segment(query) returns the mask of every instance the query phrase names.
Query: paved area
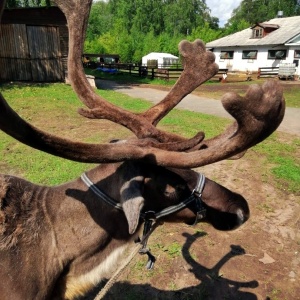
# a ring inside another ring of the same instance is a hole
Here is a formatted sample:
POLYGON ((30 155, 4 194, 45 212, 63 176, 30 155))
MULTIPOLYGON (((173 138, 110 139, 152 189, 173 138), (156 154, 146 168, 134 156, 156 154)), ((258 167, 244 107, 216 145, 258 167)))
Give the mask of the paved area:
MULTIPOLYGON (((116 82, 104 80, 96 80, 96 84, 98 88, 103 89, 110 89, 130 96, 131 97, 144 99, 156 103, 163 99, 168 92, 150 88, 140 87, 132 85, 121 84, 116 82)), ((177 108, 193 111, 226 118, 233 118, 226 111, 223 107, 220 101, 206 98, 202 97, 192 94, 190 94, 183 99, 180 104, 178 104, 177 108)), ((300 109, 287 107, 284 118, 281 124, 278 129, 280 131, 300 136, 300 109)))

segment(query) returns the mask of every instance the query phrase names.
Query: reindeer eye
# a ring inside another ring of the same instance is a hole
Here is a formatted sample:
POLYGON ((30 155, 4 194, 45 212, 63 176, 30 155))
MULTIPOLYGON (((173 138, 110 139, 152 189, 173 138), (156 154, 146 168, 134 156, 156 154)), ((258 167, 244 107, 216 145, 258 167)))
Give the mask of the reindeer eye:
POLYGON ((176 187, 176 191, 179 192, 180 192, 184 191, 186 187, 184 186, 186 185, 177 185, 176 187))
POLYGON ((174 198, 172 197, 178 198, 179 195, 185 190, 185 186, 183 185, 178 185, 174 187, 170 186, 167 187, 164 192, 165 196, 169 197, 170 198, 174 198))

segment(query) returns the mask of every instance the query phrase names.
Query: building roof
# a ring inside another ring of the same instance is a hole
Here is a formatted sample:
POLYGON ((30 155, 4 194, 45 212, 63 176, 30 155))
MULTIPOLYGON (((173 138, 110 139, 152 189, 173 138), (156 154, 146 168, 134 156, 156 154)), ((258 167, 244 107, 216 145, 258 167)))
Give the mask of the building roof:
POLYGON ((1 21, 2 24, 20 24, 41 25, 67 25, 67 21, 65 16, 58 6, 51 6, 49 7, 37 7, 21 8, 5 9, 1 21))
POLYGON ((279 25, 279 28, 273 31, 264 37, 260 38, 252 38, 252 27, 222 38, 215 40, 206 44, 206 48, 230 47, 239 46, 252 46, 275 45, 281 45, 286 43, 299 35, 300 35, 300 16, 293 16, 295 17, 281 18, 276 18, 263 23, 259 23, 260 25, 265 24, 279 25))
POLYGON ((275 29, 279 28, 279 25, 275 24, 263 23, 257 23, 249 28, 251 28, 251 29, 257 26, 259 26, 265 28, 277 28, 275 29))
POLYGON ((142 57, 145 58, 149 58, 147 59, 151 58, 155 59, 162 58, 169 58, 178 59, 178 57, 168 53, 152 52, 148 54, 142 57))

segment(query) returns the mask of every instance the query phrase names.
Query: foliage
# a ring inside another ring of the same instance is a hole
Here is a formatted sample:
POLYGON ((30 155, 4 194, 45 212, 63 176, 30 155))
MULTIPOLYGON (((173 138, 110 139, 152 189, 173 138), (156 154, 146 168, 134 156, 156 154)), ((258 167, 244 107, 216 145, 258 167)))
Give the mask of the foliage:
POLYGON ((234 10, 231 17, 225 27, 220 29, 218 25, 218 18, 211 15, 205 0, 138 0, 134 1, 120 0, 109 0, 107 1, 98 1, 93 4, 91 11, 85 47, 85 52, 92 53, 116 53, 120 54, 122 62, 127 62, 140 63, 142 56, 152 52, 167 52, 178 56, 178 42, 184 39, 192 41, 199 38, 207 42, 235 33, 251 26, 256 22, 261 22, 276 17, 278 11, 283 10, 286 17, 300 14, 300 5, 298 0, 243 0, 239 6, 234 10))
POLYGON ((112 26, 113 22, 113 16, 109 11, 107 3, 102 1, 99 1, 94 3, 90 13, 88 26, 89 28, 87 32, 87 36, 86 37, 87 41, 91 41, 108 32, 112 26))
POLYGON ((117 53, 121 56, 121 61, 139 63, 144 55, 150 52, 167 52, 178 56, 178 43, 184 39, 193 40, 199 32, 205 41, 209 41, 220 35, 218 27, 218 18, 210 16, 210 11, 204 0, 196 0, 192 1, 184 0, 171 0, 167 1, 161 0, 140 0, 136 1, 118 0, 111 0, 107 1, 100 1, 93 3, 90 16, 85 47, 85 52, 90 53, 117 53))
POLYGON ((299 0, 243 0, 239 6, 233 11, 232 16, 229 20, 227 26, 228 27, 232 26, 233 24, 238 23, 243 20, 250 24, 254 24, 257 22, 263 22, 277 17, 278 11, 283 11, 284 17, 300 15, 300 4, 299 0))
POLYGON ((47 6, 51 6, 52 1, 50 0, 7 0, 6 3, 6 8, 10 8, 27 7, 34 7, 47 6))
POLYGON ((109 0, 108 5, 110 12, 114 17, 114 20, 120 20, 124 29, 129 33, 130 32, 136 30, 146 35, 150 30, 156 35, 166 32, 170 35, 187 34, 187 32, 207 21, 214 26, 216 25, 216 18, 211 18, 210 13, 205 1, 201 0, 196 0, 192 1, 186 0, 170 0, 166 1, 162 0, 139 0, 135 1, 119 0, 109 0))
POLYGON ((245 29, 251 27, 249 26, 253 25, 244 19, 237 20, 231 19, 229 26, 227 23, 227 25, 224 29, 223 34, 224 35, 226 36, 234 33, 245 29))
POLYGON ((210 24, 206 22, 203 26, 197 27, 194 29, 193 30, 191 34, 188 38, 191 42, 192 41, 198 38, 199 40, 199 38, 205 42, 206 43, 212 41, 221 37, 223 31, 219 29, 217 29, 211 28, 210 24))
MULTIPOLYGON (((199 38, 207 42, 229 35, 249 27, 256 22, 262 22, 276 17, 278 11, 282 10, 286 17, 300 14, 300 0, 243 0, 233 12, 225 28, 218 28, 218 18, 212 16, 205 0, 137 0, 133 1, 123 0, 101 0, 93 2, 89 19, 84 50, 85 53, 119 54, 122 62, 127 63, 140 63, 143 56, 151 52, 166 52, 178 56, 178 43, 184 39, 191 41, 199 38)), ((5 7, 11 8, 15 7, 48 6, 52 4, 53 0, 8 0, 5 7)))

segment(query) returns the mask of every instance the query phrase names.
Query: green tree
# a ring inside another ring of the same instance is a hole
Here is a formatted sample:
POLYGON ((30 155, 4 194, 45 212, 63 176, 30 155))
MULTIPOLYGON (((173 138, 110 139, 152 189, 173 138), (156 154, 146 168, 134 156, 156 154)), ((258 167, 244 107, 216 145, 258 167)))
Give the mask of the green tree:
POLYGON ((51 0, 7 0, 6 3, 6 8, 10 8, 27 7, 36 7, 47 6, 51 6, 52 2, 51 0))
POLYGON ((91 9, 85 47, 85 51, 103 53, 119 53, 123 62, 139 62, 144 55, 154 51, 168 52, 178 56, 178 43, 183 39, 191 38, 192 31, 196 37, 197 29, 206 40, 211 40, 213 36, 218 36, 220 33, 218 29, 218 19, 211 16, 205 0, 110 0, 94 2, 91 9), (208 31, 205 36, 205 30, 208 31))
POLYGON ((251 27, 249 26, 253 25, 244 19, 234 20, 234 19, 229 22, 231 23, 227 23, 223 31, 223 36, 226 36, 234 33, 245 29, 251 27))
POLYGON ((213 19, 210 16, 210 12, 206 4, 205 0, 195 0, 191 1, 185 0, 173 0, 167 1, 167 5, 163 7, 165 18, 165 31, 170 34, 175 35, 181 34, 186 35, 192 32, 193 29, 204 24, 207 21, 214 23, 213 19))
POLYGON ((226 26, 233 26, 231 25, 242 20, 244 20, 250 24, 254 24, 257 22, 263 22, 277 17, 278 11, 283 11, 284 17, 294 16, 296 15, 300 15, 300 0, 243 0, 237 8, 233 11, 232 16, 229 20, 226 26))
POLYGON ((222 31, 220 30, 216 30, 211 28, 209 23, 207 22, 203 25, 205 26, 198 27, 193 30, 189 38, 189 40, 193 41, 193 40, 197 39, 201 39, 202 40, 206 43, 212 41, 221 37, 222 33, 222 31))
POLYGON ((101 35, 108 32, 111 28, 113 23, 113 15, 109 13, 108 3, 104 1, 96 1, 92 6, 89 18, 88 27, 86 37, 87 40, 90 41, 96 38, 96 39, 101 35))

